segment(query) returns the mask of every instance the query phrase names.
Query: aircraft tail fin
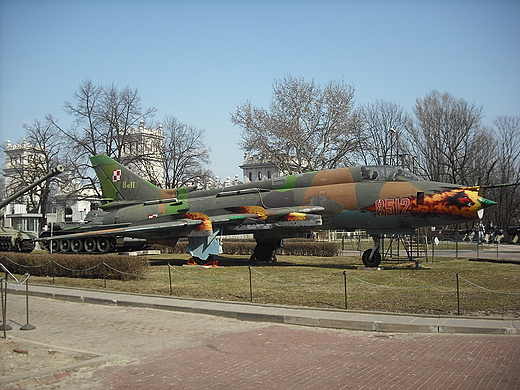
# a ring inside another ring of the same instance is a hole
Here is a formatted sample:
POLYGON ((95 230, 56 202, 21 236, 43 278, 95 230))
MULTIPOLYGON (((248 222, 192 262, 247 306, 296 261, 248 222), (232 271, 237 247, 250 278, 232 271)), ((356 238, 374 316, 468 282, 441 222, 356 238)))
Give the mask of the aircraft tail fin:
POLYGON ((106 155, 98 155, 90 158, 92 165, 95 170, 101 185, 104 198, 113 201, 145 201, 161 199, 161 189, 140 177, 121 164, 106 155))

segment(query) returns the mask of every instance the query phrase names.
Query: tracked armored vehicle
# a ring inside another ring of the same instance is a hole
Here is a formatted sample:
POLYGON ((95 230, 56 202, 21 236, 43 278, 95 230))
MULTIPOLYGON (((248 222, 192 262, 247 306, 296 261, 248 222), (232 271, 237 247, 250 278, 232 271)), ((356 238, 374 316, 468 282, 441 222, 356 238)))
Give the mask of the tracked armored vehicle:
MULTIPOLYGON (((35 241, 37 237, 33 234, 29 232, 26 232, 11 228, 0 226, 0 251, 7 252, 13 251, 14 252, 23 252, 28 253, 33 251, 35 246, 35 241)), ((0 218, 2 218, 4 213, 3 208, 10 203, 33 188, 46 180, 63 172, 65 170, 60 164, 48 173, 31 184, 29 186, 25 187, 11 196, 0 202, 0 218)))
POLYGON ((133 238, 129 237, 79 237, 71 239, 66 237, 61 238, 59 237, 81 232, 87 232, 98 229, 103 226, 103 222, 108 212, 99 209, 90 211, 85 218, 85 222, 81 223, 56 223, 48 230, 41 233, 40 238, 42 247, 46 248, 52 253, 67 253, 71 254, 84 253, 90 254, 97 253, 106 253, 110 252, 138 250, 145 248, 148 245, 146 239, 133 238))

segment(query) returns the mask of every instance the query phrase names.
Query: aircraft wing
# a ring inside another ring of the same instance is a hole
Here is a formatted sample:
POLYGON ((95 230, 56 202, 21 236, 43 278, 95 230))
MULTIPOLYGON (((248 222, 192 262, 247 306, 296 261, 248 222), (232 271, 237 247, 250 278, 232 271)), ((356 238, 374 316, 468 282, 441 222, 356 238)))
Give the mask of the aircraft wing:
POLYGON ((232 230, 242 233, 252 232, 260 230, 267 230, 279 228, 311 228, 322 225, 322 219, 320 213, 325 209, 320 206, 310 206, 281 207, 279 208, 263 208, 259 206, 252 206, 244 207, 250 212, 256 213, 258 218, 254 220, 246 220, 232 228, 232 230))
POLYGON ((209 216, 203 213, 186 213, 183 218, 175 219, 160 217, 156 223, 153 218, 144 222, 133 224, 128 223, 105 226, 101 225, 88 228, 77 228, 66 234, 58 234, 52 237, 41 237, 40 241, 47 241, 55 239, 71 239, 75 238, 123 236, 137 238, 144 238, 174 236, 185 236, 194 231, 213 231, 213 225, 233 225, 232 230, 243 232, 277 228, 278 227, 304 227, 321 225, 321 216, 313 213, 322 211, 324 207, 316 206, 306 206, 275 208, 266 209, 257 206, 242 207, 236 212, 221 215, 209 216))
POLYGON ((38 240, 43 241, 48 241, 54 239, 69 239, 76 238, 99 237, 122 236, 138 238, 146 238, 155 235, 162 235, 160 233, 187 230, 191 230, 202 223, 202 221, 185 218, 181 219, 159 222, 152 222, 144 224, 122 224, 122 226, 112 225, 108 227, 101 225, 96 229, 92 228, 87 231, 82 231, 78 229, 68 234, 55 235, 54 237, 43 237, 38 240))

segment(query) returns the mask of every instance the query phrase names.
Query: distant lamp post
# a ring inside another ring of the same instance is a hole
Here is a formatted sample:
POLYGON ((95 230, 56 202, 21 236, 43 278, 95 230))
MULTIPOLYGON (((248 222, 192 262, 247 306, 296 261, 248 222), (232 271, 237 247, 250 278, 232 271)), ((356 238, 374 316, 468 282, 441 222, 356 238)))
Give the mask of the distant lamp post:
POLYGON ((397 132, 394 128, 390 128, 389 133, 391 133, 390 155, 390 165, 398 165, 398 147, 397 136, 397 132), (396 158, 394 161, 393 148, 395 142, 396 148, 396 158))

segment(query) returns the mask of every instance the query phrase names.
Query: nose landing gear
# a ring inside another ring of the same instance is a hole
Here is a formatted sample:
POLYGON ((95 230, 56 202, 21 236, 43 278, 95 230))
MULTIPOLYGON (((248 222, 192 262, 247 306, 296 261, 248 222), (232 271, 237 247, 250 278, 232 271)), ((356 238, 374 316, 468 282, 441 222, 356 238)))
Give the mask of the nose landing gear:
POLYGON ((365 251, 362 256, 362 261, 366 267, 378 267, 380 264, 382 259, 381 254, 379 249, 380 247, 381 237, 378 235, 376 235, 371 237, 374 241, 374 247, 365 251))

